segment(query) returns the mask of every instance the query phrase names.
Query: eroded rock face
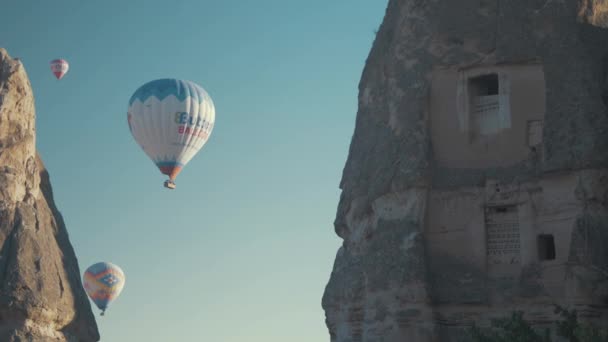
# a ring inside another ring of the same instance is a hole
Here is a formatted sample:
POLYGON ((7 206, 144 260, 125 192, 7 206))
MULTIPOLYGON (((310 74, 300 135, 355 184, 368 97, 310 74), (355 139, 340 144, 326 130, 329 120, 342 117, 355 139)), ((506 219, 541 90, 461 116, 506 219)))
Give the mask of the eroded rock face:
POLYGON ((79 267, 61 215, 55 206, 48 174, 36 152, 35 143, 35 116, 34 99, 29 80, 21 62, 10 57, 4 49, 0 49, 0 341, 99 341, 99 335, 89 302, 81 284, 79 267))
POLYGON ((365 66, 359 88, 359 108, 349 154, 340 186, 342 193, 335 222, 336 233, 344 239, 322 301, 332 342, 362 341, 456 341, 473 322, 484 325, 492 317, 509 315, 512 310, 523 310, 536 325, 550 325, 555 318, 552 303, 577 308, 584 318, 608 326, 608 62, 608 34, 603 16, 604 1, 548 0, 461 0, 391 0, 365 66))
POLYGON ((604 0, 580 0, 579 19, 583 22, 596 26, 605 28, 608 27, 608 1, 604 0))

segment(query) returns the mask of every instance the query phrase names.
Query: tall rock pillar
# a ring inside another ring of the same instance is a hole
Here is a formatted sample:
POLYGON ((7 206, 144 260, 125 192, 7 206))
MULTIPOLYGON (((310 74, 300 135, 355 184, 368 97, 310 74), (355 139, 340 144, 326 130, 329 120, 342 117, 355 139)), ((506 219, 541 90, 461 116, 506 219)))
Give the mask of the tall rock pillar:
POLYGON ((98 341, 100 337, 90 305, 82 286, 77 260, 61 215, 55 206, 48 174, 36 152, 35 141, 35 117, 34 98, 29 80, 21 62, 10 57, 5 50, 0 48, 0 341, 98 341))
POLYGON ((519 309, 537 326, 550 326, 557 318, 553 312, 553 303, 579 309, 582 318, 605 325, 608 320, 608 87, 608 43, 607 2, 600 0, 390 0, 364 69, 359 88, 359 106, 354 134, 340 186, 342 193, 335 222, 336 233, 343 239, 322 301, 332 342, 456 341, 473 322, 483 325, 492 317, 503 317, 519 309))

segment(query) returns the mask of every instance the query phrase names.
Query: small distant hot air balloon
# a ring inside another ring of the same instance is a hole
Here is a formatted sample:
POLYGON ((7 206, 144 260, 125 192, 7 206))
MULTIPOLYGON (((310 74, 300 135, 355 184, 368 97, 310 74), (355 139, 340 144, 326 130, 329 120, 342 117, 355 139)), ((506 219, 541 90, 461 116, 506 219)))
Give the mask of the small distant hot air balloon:
POLYGON ((67 72, 69 69, 69 65, 67 61, 63 59, 55 59, 50 62, 51 69, 53 73, 57 79, 61 79, 67 72))
POLYGON ((174 180, 183 168, 206 143, 213 129, 215 120, 215 109, 212 99, 202 87, 190 81, 175 79, 160 79, 146 83, 136 90, 130 99, 127 118, 131 134, 144 151, 160 170, 162 174, 169 176, 169 180, 165 181, 164 186, 170 189, 175 189, 174 180))
POLYGON ((83 278, 84 288, 88 295, 100 310, 102 310, 101 315, 103 316, 109 304, 119 296, 124 286, 125 280, 124 272, 117 266, 111 263, 105 262, 99 262, 89 267, 85 272, 83 278))

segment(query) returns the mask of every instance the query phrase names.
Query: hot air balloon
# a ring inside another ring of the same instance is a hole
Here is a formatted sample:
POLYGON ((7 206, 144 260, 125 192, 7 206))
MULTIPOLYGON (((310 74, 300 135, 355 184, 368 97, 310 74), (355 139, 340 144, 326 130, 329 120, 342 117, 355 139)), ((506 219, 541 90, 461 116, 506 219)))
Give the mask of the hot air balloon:
POLYGON ((109 304, 119 296, 125 284, 125 275, 121 268, 111 263, 105 262, 99 262, 89 267, 85 272, 83 278, 84 288, 88 295, 100 310, 102 310, 101 315, 103 316, 109 304))
POLYGON ((50 62, 51 69, 57 79, 61 79, 67 72, 69 68, 69 65, 67 61, 63 59, 55 59, 50 62))
POLYGON ((165 188, 175 189, 175 179, 180 172, 193 157, 206 143, 213 129, 215 120, 215 109, 212 99, 202 87, 190 81, 175 79, 159 79, 147 83, 138 88, 130 99, 127 118, 130 130, 134 138, 148 156, 153 161, 163 174, 170 178, 164 182, 165 188))

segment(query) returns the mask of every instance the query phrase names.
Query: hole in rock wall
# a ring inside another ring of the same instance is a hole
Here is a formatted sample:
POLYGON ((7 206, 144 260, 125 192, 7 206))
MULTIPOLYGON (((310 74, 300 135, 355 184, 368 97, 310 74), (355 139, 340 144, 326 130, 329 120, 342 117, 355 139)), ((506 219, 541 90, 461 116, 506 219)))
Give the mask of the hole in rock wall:
POLYGON ((540 234, 537 239, 537 244, 539 260, 542 261, 550 260, 554 260, 556 256, 555 245, 554 239, 553 235, 545 234, 540 234))
POLYGON ((472 137, 495 134, 505 127, 501 118, 499 91, 499 81, 498 74, 489 74, 470 78, 468 82, 469 105, 471 122, 471 129, 472 137))

